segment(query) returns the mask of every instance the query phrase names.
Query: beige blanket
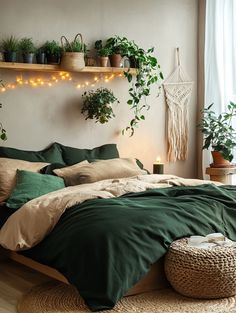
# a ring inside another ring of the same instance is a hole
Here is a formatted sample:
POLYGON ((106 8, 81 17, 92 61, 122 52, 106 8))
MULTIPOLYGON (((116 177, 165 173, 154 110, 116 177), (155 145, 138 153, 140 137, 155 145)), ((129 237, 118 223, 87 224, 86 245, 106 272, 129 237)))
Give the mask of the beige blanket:
POLYGON ((8 219, 0 231, 0 245, 11 250, 16 251, 29 249, 37 244, 42 240, 51 232, 66 209, 89 199, 100 198, 111 198, 120 196, 130 192, 141 192, 149 189, 160 188, 175 186, 194 186, 209 183, 218 185, 221 183, 190 179, 185 179, 171 175, 141 175, 135 177, 119 179, 113 179, 105 180, 93 183, 69 187, 56 191, 29 201, 12 215, 8 219))

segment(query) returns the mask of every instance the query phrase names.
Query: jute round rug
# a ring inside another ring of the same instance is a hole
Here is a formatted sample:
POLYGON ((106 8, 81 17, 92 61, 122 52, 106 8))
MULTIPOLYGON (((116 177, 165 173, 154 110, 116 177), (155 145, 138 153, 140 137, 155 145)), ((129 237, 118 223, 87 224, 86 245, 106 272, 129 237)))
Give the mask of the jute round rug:
MULTIPOLYGON (((236 313, 236 297, 210 300, 200 300, 184 297, 169 289, 159 291, 151 292, 135 296, 125 297, 117 304, 113 310, 101 311, 107 313, 236 313)), ((40 285, 33 288, 22 298, 18 305, 18 313, 86 313, 91 312, 84 303, 82 299, 78 294, 77 290, 72 286, 57 282, 52 282, 40 285)))

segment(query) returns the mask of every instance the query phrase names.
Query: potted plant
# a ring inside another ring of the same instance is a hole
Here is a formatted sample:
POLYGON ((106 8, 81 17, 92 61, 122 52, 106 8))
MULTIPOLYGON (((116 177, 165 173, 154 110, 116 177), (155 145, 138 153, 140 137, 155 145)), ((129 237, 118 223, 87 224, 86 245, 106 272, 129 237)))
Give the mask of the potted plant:
POLYGON ((107 89, 108 88, 99 88, 99 89, 86 92, 82 95, 83 101, 83 106, 81 111, 85 116, 86 114, 86 120, 89 119, 94 119, 102 124, 106 123, 107 122, 113 117, 115 117, 112 106, 113 103, 119 103, 118 99, 115 97, 112 91, 107 89))
POLYGON ((19 44, 18 39, 17 39, 13 36, 9 36, 11 37, 2 40, 1 44, 1 48, 4 54, 4 58, 5 62, 16 62, 17 58, 17 53, 19 49, 19 44))
POLYGON ((60 63, 61 53, 61 48, 57 42, 53 40, 52 41, 48 41, 44 44, 43 48, 46 54, 47 63, 50 64, 58 64, 60 63))
POLYGON ((34 44, 32 40, 32 38, 28 38, 24 37, 26 38, 22 38, 19 43, 19 48, 22 53, 23 58, 23 62, 26 63, 33 63, 33 59, 35 54, 36 49, 34 44))
POLYGON ((105 48, 107 48, 110 52, 109 57, 111 66, 114 67, 121 67, 122 58, 124 55, 124 47, 121 42, 120 37, 116 36, 108 39, 106 42, 105 48))
POLYGON ((102 40, 97 40, 95 43, 95 48, 97 51, 99 59, 99 66, 103 67, 107 67, 108 62, 110 53, 111 52, 109 47, 103 47, 103 45, 102 40))
POLYGON ((61 41, 62 49, 63 53, 62 54, 61 67, 69 71, 72 71, 84 68, 85 66, 85 54, 86 46, 83 42, 82 34, 78 33, 72 42, 69 42, 67 38, 64 36, 61 37, 61 41))
POLYGON ((45 64, 46 62, 46 58, 45 47, 44 45, 42 46, 37 48, 36 53, 36 60, 38 64, 45 64))
POLYGON ((229 111, 217 115, 212 109, 213 104, 206 108, 201 111, 203 115, 201 122, 198 126, 203 133, 204 141, 203 149, 208 149, 210 146, 212 149, 213 163, 213 167, 228 167, 233 159, 233 150, 236 146, 236 132, 232 125, 232 118, 236 116, 236 103, 230 102, 227 107, 229 111))

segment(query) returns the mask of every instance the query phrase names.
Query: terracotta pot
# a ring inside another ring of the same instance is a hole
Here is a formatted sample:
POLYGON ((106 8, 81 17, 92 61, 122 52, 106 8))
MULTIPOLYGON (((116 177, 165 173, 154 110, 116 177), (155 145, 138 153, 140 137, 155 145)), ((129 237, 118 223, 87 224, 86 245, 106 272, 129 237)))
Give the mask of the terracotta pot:
POLYGON ((111 67, 121 67, 122 56, 119 54, 112 54, 114 55, 110 55, 109 57, 111 65, 111 67))
POLYGON ((109 58, 107 57, 99 57, 99 63, 101 67, 107 67, 108 62, 109 58))
POLYGON ((229 161, 225 159, 224 158, 221 152, 217 151, 212 151, 211 154, 212 152, 213 162, 213 166, 218 167, 226 167, 231 165, 230 161, 229 161))

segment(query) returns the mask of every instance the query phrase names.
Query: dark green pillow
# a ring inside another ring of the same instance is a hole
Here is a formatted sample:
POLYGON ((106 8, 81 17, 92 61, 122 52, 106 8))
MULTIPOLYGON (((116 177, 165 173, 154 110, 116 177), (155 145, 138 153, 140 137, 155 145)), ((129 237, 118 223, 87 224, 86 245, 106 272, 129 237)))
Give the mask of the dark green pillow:
POLYGON ((108 159, 119 158, 119 152, 118 152, 116 144, 107 144, 91 149, 80 149, 63 145, 58 143, 62 151, 62 156, 64 160, 64 162, 68 165, 72 165, 78 163, 82 161, 87 160, 90 162, 95 159, 99 159, 103 160, 108 159))
POLYGON ((53 171, 55 169, 63 168, 67 166, 68 165, 57 163, 52 163, 54 164, 50 164, 40 169, 40 173, 43 174, 45 174, 57 176, 53 171))
POLYGON ((62 153, 59 145, 53 143, 50 147, 40 151, 31 151, 23 150, 7 147, 0 147, 0 157, 4 158, 8 158, 17 159, 33 162, 41 162, 56 163, 60 163, 64 164, 63 158, 62 157, 62 153))
POLYGON ((7 201, 6 206, 10 208, 17 209, 19 208, 27 202, 31 200, 47 193, 61 189, 65 187, 64 181, 62 178, 50 175, 43 175, 43 174, 26 171, 21 170, 17 170, 16 185, 8 200, 7 201))

